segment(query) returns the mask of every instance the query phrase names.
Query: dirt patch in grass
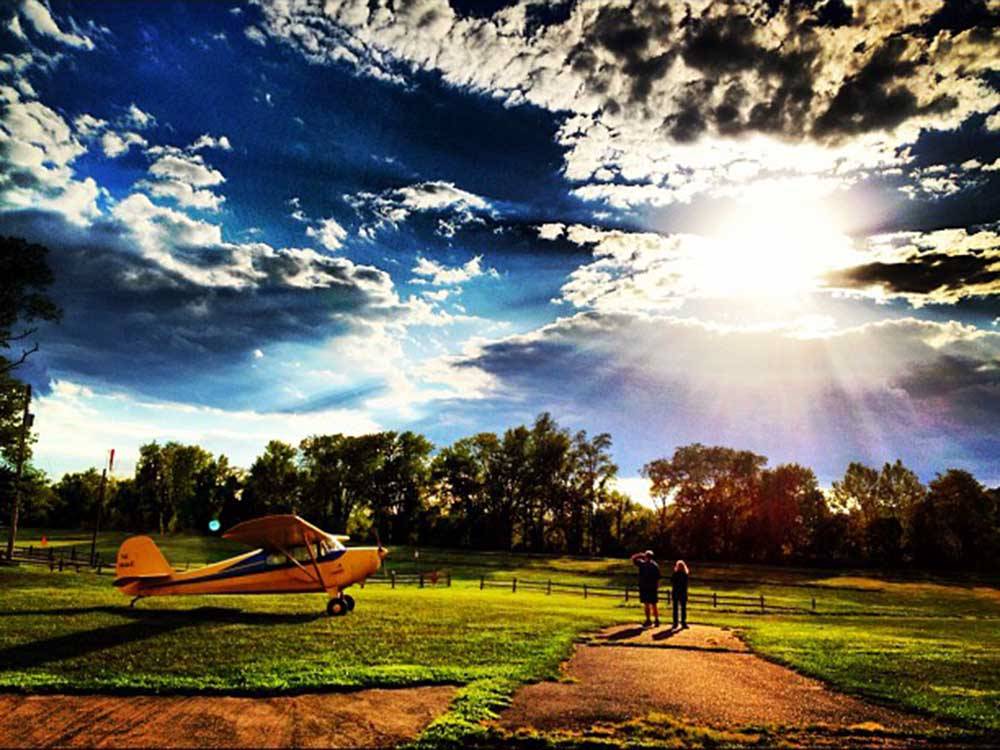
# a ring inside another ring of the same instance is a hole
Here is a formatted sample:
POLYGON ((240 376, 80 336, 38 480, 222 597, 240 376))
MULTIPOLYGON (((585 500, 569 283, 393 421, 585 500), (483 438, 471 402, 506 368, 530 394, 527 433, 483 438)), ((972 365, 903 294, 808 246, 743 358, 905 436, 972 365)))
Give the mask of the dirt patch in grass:
POLYGON ((648 630, 629 626, 607 629, 589 643, 579 645, 563 669, 567 681, 538 683, 521 688, 497 724, 507 730, 528 726, 543 731, 587 728, 597 722, 619 722, 658 713, 667 714, 687 722, 714 727, 773 726, 881 727, 893 731, 932 731, 936 726, 929 721, 831 691, 821 683, 753 655, 731 632, 703 625, 674 633, 668 628, 648 630))
POLYGON ((266 748, 309 747, 389 747, 413 738, 438 715, 446 710, 456 690, 451 686, 436 686, 400 689, 375 689, 344 693, 314 694, 265 698, 197 696, 0 695, 0 747, 90 747, 113 748, 259 747, 266 748))

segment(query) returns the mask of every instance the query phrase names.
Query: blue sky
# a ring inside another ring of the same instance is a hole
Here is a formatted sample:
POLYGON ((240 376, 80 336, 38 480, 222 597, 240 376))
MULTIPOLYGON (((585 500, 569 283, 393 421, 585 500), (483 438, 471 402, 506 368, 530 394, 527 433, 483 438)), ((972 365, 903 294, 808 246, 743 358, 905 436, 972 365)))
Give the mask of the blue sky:
POLYGON ((152 439, 198 442, 247 466, 270 437, 295 441, 314 433, 416 428, 440 445, 480 430, 501 430, 547 410, 570 428, 611 432, 623 477, 635 478, 642 464, 690 441, 737 446, 813 466, 826 484, 854 459, 876 464, 901 458, 925 478, 954 465, 1000 483, 1000 235, 1000 98, 996 12, 975 3, 800 2, 688 3, 375 2, 252 4, 174 2, 142 5, 27 0, 7 6, 0 48, 0 231, 49 246, 64 320, 39 332, 41 349, 20 372, 38 388, 38 464, 54 473, 99 464, 104 449, 115 447, 127 468, 140 444, 152 439))

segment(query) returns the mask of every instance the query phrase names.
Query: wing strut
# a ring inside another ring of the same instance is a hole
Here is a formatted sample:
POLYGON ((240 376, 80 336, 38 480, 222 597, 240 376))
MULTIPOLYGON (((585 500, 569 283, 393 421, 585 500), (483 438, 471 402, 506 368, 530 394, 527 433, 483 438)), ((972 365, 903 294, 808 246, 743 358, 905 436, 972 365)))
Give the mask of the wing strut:
POLYGON ((323 587, 324 591, 329 592, 330 589, 325 582, 319 565, 312 548, 312 544, 307 544, 306 547, 312 561, 315 570, 320 582, 323 587))
MULTIPOLYGON (((306 568, 282 547, 278 546, 277 549, 291 562, 306 574, 310 578, 320 583, 325 589, 326 587, 321 575, 318 577, 306 568)), ((315 558, 312 559, 315 565, 315 558)), ((316 569, 318 575, 318 566, 316 569)), ((312 557, 311 551, 310 556, 312 557)))

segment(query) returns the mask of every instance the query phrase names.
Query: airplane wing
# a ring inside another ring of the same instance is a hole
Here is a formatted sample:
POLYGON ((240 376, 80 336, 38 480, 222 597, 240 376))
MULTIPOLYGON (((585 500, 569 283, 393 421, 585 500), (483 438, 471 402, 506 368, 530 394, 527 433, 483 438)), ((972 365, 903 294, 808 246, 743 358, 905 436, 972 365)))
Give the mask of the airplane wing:
POLYGON ((258 547, 268 550, 287 550, 291 548, 321 541, 330 542, 335 537, 295 515, 287 514, 266 516, 250 520, 236 525, 223 534, 223 538, 230 539, 252 547, 258 547))

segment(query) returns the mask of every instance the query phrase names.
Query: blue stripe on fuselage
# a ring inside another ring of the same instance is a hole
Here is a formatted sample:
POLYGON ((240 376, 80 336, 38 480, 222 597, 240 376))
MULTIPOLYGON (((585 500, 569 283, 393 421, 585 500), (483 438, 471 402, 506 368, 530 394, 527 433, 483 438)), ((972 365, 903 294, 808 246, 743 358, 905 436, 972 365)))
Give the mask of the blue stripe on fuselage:
MULTIPOLYGON (((277 553, 261 550, 251 556, 238 562, 219 572, 214 574, 145 585, 141 588, 150 589, 242 577, 259 573, 289 569, 297 566, 286 558, 281 564, 273 565, 267 563, 267 558, 271 555, 277 553)), ((328 552, 317 557, 317 562, 321 564, 339 559, 348 550, 344 549, 336 549, 328 552)), ((311 560, 301 564, 308 569, 311 564, 311 560)))

